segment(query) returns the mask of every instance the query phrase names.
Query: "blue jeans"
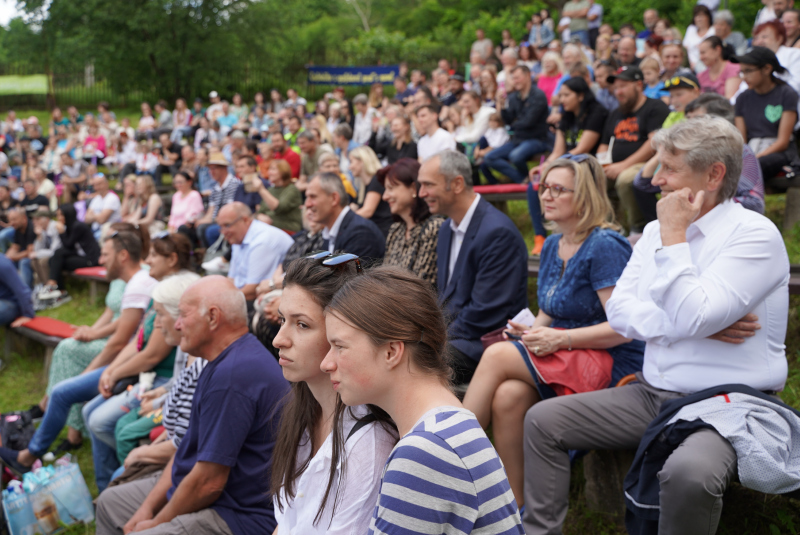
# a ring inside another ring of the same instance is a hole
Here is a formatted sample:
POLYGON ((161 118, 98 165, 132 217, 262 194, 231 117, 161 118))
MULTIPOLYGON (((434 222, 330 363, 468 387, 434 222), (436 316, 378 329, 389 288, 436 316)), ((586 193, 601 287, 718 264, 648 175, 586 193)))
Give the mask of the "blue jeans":
POLYGON ((570 34, 571 39, 574 37, 578 37, 583 44, 588 47, 590 46, 589 31, 587 30, 580 30, 578 31, 572 31, 570 34))
POLYGON ((490 171, 492 169, 501 173, 516 183, 522 183, 528 174, 527 162, 534 156, 552 150, 552 142, 545 140, 532 139, 520 141, 511 141, 491 151, 486 157, 480 169, 490 184, 497 184, 496 180, 490 171))
POLYGON ((546 231, 543 223, 540 200, 537 192, 533 187, 533 183, 529 183, 527 190, 527 199, 530 217, 536 236, 547 236, 546 231))
POLYGON ((22 314, 20 308, 16 302, 9 300, 0 300, 0 326, 7 326, 22 314))
POLYGON ((220 226, 214 223, 205 228, 205 236, 207 247, 209 247, 216 242, 220 235, 220 226))
MULTIPOLYGON (((100 493, 107 487, 111 480, 114 472, 119 466, 116 451, 115 430, 117 421, 130 411, 137 410, 140 406, 140 401, 136 395, 138 388, 138 383, 130 390, 107 399, 102 396, 98 395, 84 406, 82 413, 91 437, 96 481, 100 493)), ((170 378, 157 376, 154 381, 154 389, 166 383, 170 378)))
POLYGON ((12 243, 15 235, 15 231, 13 227, 10 226, 0 230, 0 253, 5 253, 12 243))
POLYGON ((50 395, 46 411, 40 425, 34 434, 28 446, 30 452, 39 457, 45 454, 65 425, 70 408, 73 404, 86 402, 97 396, 99 379, 106 367, 104 366, 87 373, 83 374, 61 382, 55 386, 50 395))
POLYGON ((33 287, 33 271, 30 258, 24 258, 15 263, 15 265, 18 269, 20 277, 27 286, 32 289, 33 287))

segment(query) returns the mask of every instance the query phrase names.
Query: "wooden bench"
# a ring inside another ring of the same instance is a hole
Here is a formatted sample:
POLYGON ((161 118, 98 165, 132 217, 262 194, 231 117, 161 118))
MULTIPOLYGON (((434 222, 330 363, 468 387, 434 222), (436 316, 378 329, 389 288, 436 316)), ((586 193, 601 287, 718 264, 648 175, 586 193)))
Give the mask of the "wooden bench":
POLYGON ((80 268, 68 274, 72 277, 81 280, 89 281, 90 285, 90 300, 92 304, 94 304, 98 295, 98 285, 103 284, 107 287, 109 282, 106 277, 106 269, 100 265, 95 267, 80 268))
POLYGON ((16 337, 25 341, 31 341, 45 346, 44 376, 49 378, 49 371, 55 347, 64 339, 73 334, 76 327, 56 319, 38 316, 23 325, 15 328, 7 327, 4 345, 4 353, 7 358, 15 346, 12 337, 16 337))

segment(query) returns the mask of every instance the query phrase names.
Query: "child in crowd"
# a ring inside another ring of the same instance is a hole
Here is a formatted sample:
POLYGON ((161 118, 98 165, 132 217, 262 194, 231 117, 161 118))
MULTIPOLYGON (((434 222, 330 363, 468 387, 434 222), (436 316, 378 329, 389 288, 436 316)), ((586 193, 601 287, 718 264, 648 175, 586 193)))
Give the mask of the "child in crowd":
POLYGON ((664 89, 664 85, 660 80, 660 67, 658 61, 651 57, 646 57, 641 61, 640 66, 644 79, 644 94, 649 98, 660 99, 669 104, 669 92, 664 89))
POLYGON ((33 221, 36 238, 34 242, 34 257, 31 263, 40 284, 44 284, 50 279, 49 272, 49 261, 57 249, 61 248, 61 240, 57 222, 51 219, 51 214, 47 211, 39 211, 34 214, 33 221))
POLYGON ((473 155, 475 165, 480 164, 485 156, 492 150, 501 146, 508 142, 510 138, 503 122, 502 117, 500 112, 494 112, 489 119, 489 128, 484 135, 479 141, 473 155))

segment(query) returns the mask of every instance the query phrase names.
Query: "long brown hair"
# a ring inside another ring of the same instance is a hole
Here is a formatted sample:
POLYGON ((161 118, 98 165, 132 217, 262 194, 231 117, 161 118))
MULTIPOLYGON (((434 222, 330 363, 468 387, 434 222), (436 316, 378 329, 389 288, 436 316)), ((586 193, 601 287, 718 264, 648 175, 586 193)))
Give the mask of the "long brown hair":
POLYGON ((411 361, 427 375, 437 376, 445 386, 449 387, 452 379, 452 370, 446 346, 447 340, 446 321, 436 295, 430 284, 403 268, 392 266, 381 266, 369 270, 359 276, 349 279, 336 294, 327 308, 328 313, 332 313, 345 322, 366 334, 377 347, 391 341, 404 341, 411 361))
MULTIPOLYGON (((272 458, 271 491, 280 510, 284 511, 284 496, 287 503, 295 497, 295 483, 308 467, 312 456, 298 461, 298 449, 303 440, 303 435, 307 431, 311 441, 321 421, 322 409, 306 383, 301 381, 291 385, 290 393, 282 411, 280 428, 272 458)), ((284 280, 284 288, 294 285, 304 289, 323 310, 345 282, 357 274, 354 263, 344 264, 334 269, 324 266, 314 259, 301 258, 291 262, 287 268, 284 280)), ((337 395, 332 428, 332 457, 326 490, 314 520, 315 526, 319 521, 328 503, 336 478, 337 466, 341 466, 338 479, 343 480, 346 469, 346 459, 344 453, 345 440, 343 433, 344 411, 348 409, 337 395)), ((375 420, 388 429, 395 425, 387 414, 377 407, 368 406, 375 420)), ((339 499, 340 484, 336 490, 331 513, 333 519, 339 499)))

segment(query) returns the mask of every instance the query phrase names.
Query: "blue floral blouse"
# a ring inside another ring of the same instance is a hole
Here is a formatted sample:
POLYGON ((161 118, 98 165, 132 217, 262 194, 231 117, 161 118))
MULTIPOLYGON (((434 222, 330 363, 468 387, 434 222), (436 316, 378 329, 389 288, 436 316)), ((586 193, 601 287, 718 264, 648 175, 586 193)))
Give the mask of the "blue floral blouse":
MULTIPOLYGON (((538 281, 538 302, 540 309, 553 319, 551 327, 569 329, 591 326, 607 321, 606 313, 596 292, 601 289, 616 285, 632 253, 632 248, 627 239, 614 230, 598 228, 593 230, 575 254, 566 264, 558 255, 558 247, 562 234, 555 234, 547 238, 542 251, 538 281)), ((633 341, 608 349, 614 360, 611 387, 623 377, 641 370, 643 361, 644 341, 633 341)))

